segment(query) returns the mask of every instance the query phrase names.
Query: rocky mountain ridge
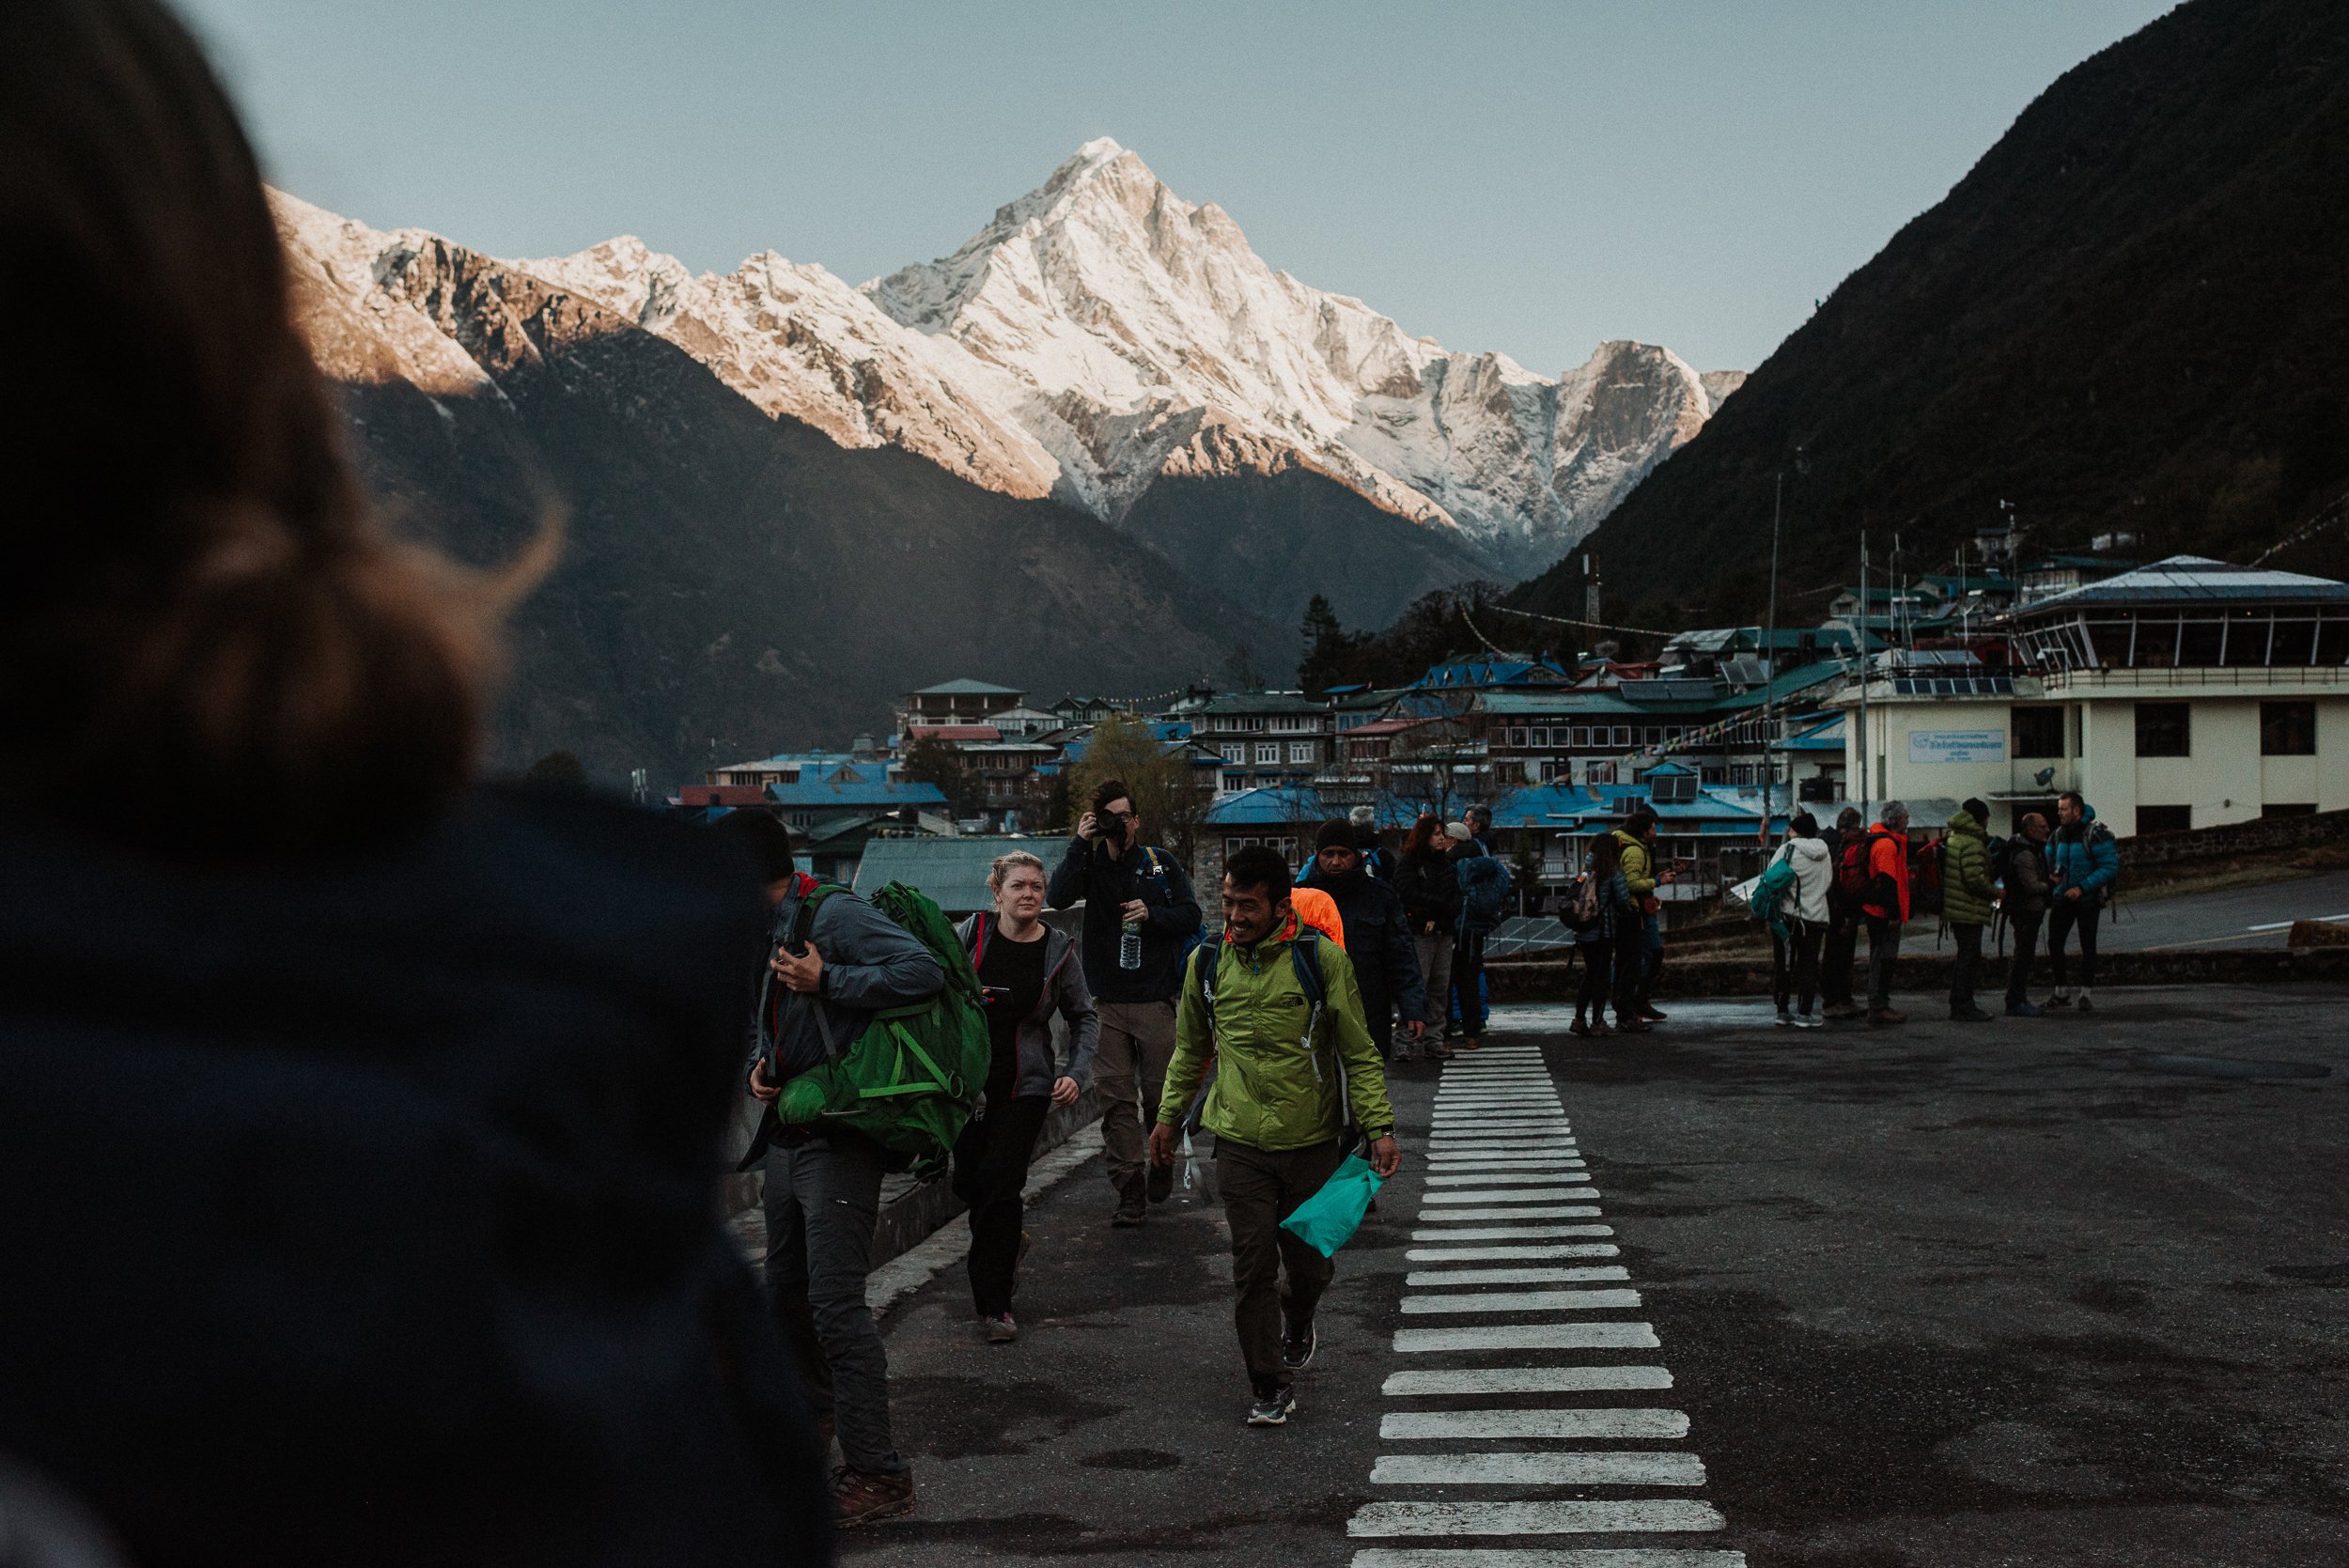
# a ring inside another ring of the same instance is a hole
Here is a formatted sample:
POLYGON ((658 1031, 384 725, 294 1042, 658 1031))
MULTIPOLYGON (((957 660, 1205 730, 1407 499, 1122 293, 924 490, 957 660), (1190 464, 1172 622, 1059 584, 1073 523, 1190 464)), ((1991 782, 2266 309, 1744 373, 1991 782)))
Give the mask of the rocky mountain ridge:
POLYGON ((1159 479, 1315 472, 1392 515, 1434 531, 1467 565, 1511 575, 1548 563, 1595 524, 1646 473, 1699 429, 1743 376, 1698 372, 1664 348, 1626 342, 1602 344, 1585 365, 1550 380, 1498 353, 1454 353, 1348 297, 1317 290, 1265 264, 1226 212, 1177 197, 1136 155, 1105 138, 1083 147, 1034 191, 1005 206, 957 254, 851 287, 820 266, 762 253, 729 275, 701 274, 626 236, 574 255, 512 263, 597 302, 684 348, 769 413, 790 413, 850 446, 899 445, 1003 494, 1052 497, 1119 522, 1159 479))

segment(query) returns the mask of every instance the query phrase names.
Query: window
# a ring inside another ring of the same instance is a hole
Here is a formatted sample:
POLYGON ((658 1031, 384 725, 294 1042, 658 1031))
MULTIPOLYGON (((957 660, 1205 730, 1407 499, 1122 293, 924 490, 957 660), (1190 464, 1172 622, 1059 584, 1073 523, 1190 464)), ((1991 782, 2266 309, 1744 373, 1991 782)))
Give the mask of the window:
POLYGON ((1586 782, 1591 784, 1614 784, 1617 781, 1617 764, 1610 762, 1593 762, 1587 766, 1586 782))
POLYGON ((2315 703, 2308 701, 2270 701, 2260 704, 2262 754, 2271 756, 2311 756, 2317 754, 2315 703))
POLYGON ((2263 805, 2261 813, 2262 817, 2290 817, 2308 816, 2315 815, 2318 808, 2314 802, 2301 803, 2289 803, 2271 802, 2263 805))
POLYGON ((2191 827, 2192 807, 2186 805, 2172 805, 2167 806, 2139 805, 2137 812, 2137 826, 2139 834, 2188 831, 2191 827))
POLYGON ((1246 778, 1243 773, 1227 771, 1221 775, 1221 788, 1227 793, 1237 793, 1247 788, 1246 778))
POLYGON ((1587 748, 1592 744, 1590 728, 1584 726, 1573 726, 1566 732, 1569 748, 1579 749, 1587 748))
POLYGON ((1540 763, 1540 782, 1545 784, 1562 781, 1570 782, 1570 764, 1557 760, 1547 760, 1540 763))
POLYGON ((1630 726, 1613 726, 1611 745, 1618 747, 1628 747, 1633 744, 1633 732, 1630 726))
POLYGON ((2012 711, 2012 753, 2015 758, 2058 758, 2064 755, 2064 708, 2057 706, 2016 706, 2012 711))
POLYGON ((1506 731, 1506 744, 1513 748, 1524 749, 1529 743, 1528 730, 1520 727, 1512 727, 1506 731))
POLYGON ((1226 761, 1235 764, 1246 764, 1249 759, 1249 748, 1246 742, 1224 742, 1222 749, 1222 755, 1226 761))
MULTIPOLYGON (((2136 752, 2139 757, 2185 757, 2190 755, 2190 707, 2185 703, 2137 703, 2135 706, 2136 752)), ((2140 820, 2146 808, 2139 807, 2140 820)))
POLYGON ((1288 744, 1288 760, 1293 765, 1312 765, 1315 759, 1315 747, 1312 741, 1293 742, 1288 744))
POLYGON ((1546 726, 1534 726, 1531 732, 1531 741, 1535 748, 1546 748, 1551 744, 1551 730, 1546 726))
POLYGON ((1276 742, 1259 742, 1254 745, 1254 763, 1259 766, 1277 766, 1280 760, 1280 745, 1276 742))

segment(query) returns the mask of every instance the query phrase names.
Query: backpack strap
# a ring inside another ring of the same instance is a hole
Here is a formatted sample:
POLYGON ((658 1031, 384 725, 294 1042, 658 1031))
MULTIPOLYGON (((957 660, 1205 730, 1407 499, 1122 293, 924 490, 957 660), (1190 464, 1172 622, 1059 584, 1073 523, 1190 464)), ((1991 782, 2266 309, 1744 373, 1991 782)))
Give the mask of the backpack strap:
MULTIPOLYGON (((792 947, 804 949, 810 941, 818 906, 832 895, 849 891, 838 884, 819 881, 804 873, 798 873, 801 901, 794 919, 792 947)), ((819 1033, 824 1042, 827 1057, 836 1059, 841 1053, 822 997, 810 993, 808 1001, 819 1033)))

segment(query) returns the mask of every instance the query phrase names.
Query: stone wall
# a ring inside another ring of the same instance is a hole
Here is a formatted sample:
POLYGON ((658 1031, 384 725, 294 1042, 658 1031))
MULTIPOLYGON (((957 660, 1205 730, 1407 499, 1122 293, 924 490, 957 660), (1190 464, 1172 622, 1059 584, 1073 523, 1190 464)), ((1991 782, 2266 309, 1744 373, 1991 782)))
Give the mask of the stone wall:
POLYGON ((2256 818, 2238 823, 2171 832, 2142 834, 2121 843, 2123 882, 2135 875, 2246 858, 2266 858, 2295 851, 2349 845, 2349 810, 2304 815, 2256 818))

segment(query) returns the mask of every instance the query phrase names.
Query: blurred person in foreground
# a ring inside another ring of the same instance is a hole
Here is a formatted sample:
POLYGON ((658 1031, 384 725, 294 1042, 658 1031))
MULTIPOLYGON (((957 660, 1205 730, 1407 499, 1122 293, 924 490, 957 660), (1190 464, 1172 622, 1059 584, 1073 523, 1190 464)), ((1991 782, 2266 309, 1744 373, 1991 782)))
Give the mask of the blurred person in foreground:
POLYGON ((140 1568, 221 1563, 453 1564, 820 1563, 829 1543, 813 1442, 748 1270, 712 1203, 739 1042, 740 978, 764 922, 753 872, 728 847, 614 804, 473 788, 502 614, 552 549, 489 577, 387 540, 358 493, 326 391, 292 322, 286 265, 254 160, 233 112, 187 33, 150 0, 17 0, 0 12, 0 274, 23 311, 5 349, 9 381, 30 396, 0 429, 13 551, 0 597, 0 1448, 79 1499, 140 1568))

